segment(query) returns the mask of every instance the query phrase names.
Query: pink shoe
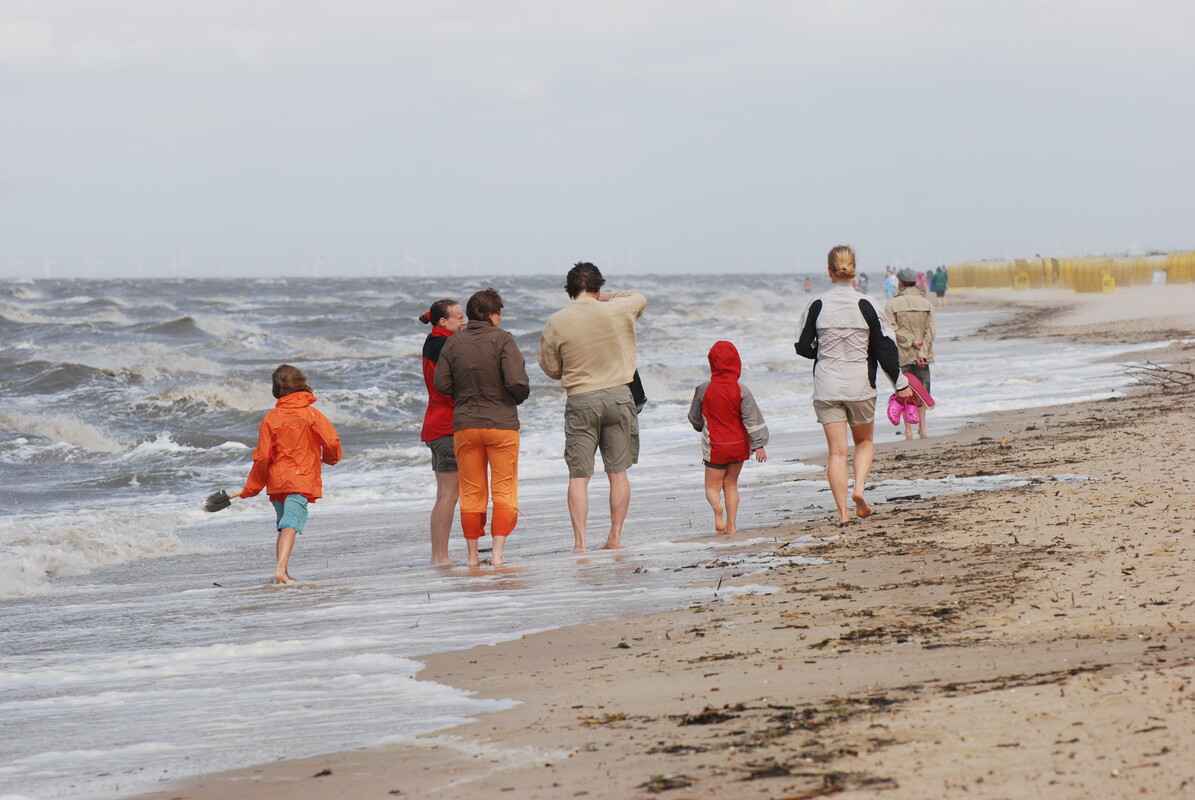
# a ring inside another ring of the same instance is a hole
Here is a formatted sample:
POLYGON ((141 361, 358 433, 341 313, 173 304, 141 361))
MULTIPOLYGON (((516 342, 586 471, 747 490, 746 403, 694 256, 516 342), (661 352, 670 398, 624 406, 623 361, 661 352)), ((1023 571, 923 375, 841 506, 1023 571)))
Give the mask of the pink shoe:
POLYGON ((904 402, 894 394, 889 397, 887 415, 893 425, 899 426, 904 412, 904 402))
POLYGON ((906 422, 912 425, 917 425, 920 421, 920 417, 918 407, 915 402, 909 401, 904 406, 904 417, 906 422))

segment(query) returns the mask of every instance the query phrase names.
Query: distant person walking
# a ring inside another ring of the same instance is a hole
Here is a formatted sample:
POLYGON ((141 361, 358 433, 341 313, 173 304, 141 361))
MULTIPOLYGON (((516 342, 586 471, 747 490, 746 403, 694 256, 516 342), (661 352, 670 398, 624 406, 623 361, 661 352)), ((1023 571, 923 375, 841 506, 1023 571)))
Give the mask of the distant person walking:
POLYGON ((421 439, 431 450, 432 469, 436 477, 436 498, 430 517, 431 565, 443 565, 452 563, 448 550, 452 522, 459 495, 458 471, 454 448, 453 431, 454 398, 435 390, 434 384, 435 371, 442 349, 451 336, 463 328, 466 323, 464 311, 458 302, 448 297, 434 302, 429 310, 419 317, 420 322, 434 326, 424 341, 422 352, 422 369, 428 400, 421 431, 421 439))
POLYGON ((253 466, 243 488, 229 497, 251 498, 266 489, 276 514, 276 568, 273 581, 278 584, 295 583, 287 570, 297 534, 303 533, 308 516, 308 505, 322 497, 321 464, 335 465, 343 454, 338 434, 331 422, 319 411, 312 407, 316 400, 303 372, 294 366, 283 364, 272 373, 272 394, 277 400, 275 407, 266 414, 259 428, 258 442, 253 454, 253 466))
POLYGON ((814 360, 813 383, 813 403, 818 422, 823 425, 828 450, 827 473, 840 524, 850 521, 847 503, 848 478, 847 461, 849 452, 848 429, 854 442, 854 490, 852 496, 857 516, 864 518, 873 512, 864 495, 867 478, 874 456, 874 418, 877 367, 881 367, 901 398, 912 397, 912 391, 899 367, 898 351, 887 322, 872 299, 854 290, 851 285, 856 273, 855 253, 850 246, 834 247, 828 254, 828 273, 832 283, 831 289, 815 298, 802 314, 795 350, 800 356, 814 360))
POLYGON ((504 302, 497 291, 489 287, 472 295, 466 306, 468 325, 452 336, 442 348, 434 377, 434 389, 454 399, 453 439, 459 479, 461 525, 468 548, 468 566, 479 566, 479 541, 486 533, 487 510, 492 496, 492 548, 491 565, 503 565, 506 538, 516 528, 518 517, 518 497, 519 421, 517 408, 530 394, 524 359, 512 335, 500 327, 504 302))
POLYGON ((629 467, 638 462, 639 430, 635 404, 629 385, 637 368, 635 320, 643 314, 648 301, 636 291, 601 292, 605 279, 594 264, 580 261, 566 275, 565 289, 572 302, 549 317, 539 344, 538 363, 550 379, 559 379, 566 392, 564 457, 569 470, 568 504, 575 541, 573 552, 585 552, 588 505, 588 485, 594 470, 594 453, 600 448, 609 484, 610 528, 603 549, 621 548, 621 535, 630 502, 629 467))
POLYGON ((736 347, 728 341, 718 341, 711 347, 708 356, 712 379, 696 388, 687 418, 696 431, 702 432, 703 462, 705 466, 705 494, 714 514, 717 534, 735 535, 739 502, 738 479, 744 464, 753 454, 758 462, 767 460, 765 447, 769 437, 768 428, 750 390, 739 382, 741 371, 741 359, 736 347))
MULTIPOLYGON (((902 288, 898 295, 889 301, 885 310, 886 319, 893 329, 902 371, 916 375, 927 391, 931 391, 929 365, 933 360, 933 344, 936 334, 933 305, 926 297, 923 289, 916 285, 916 273, 908 268, 897 273, 902 288)), ((918 434, 920 438, 927 438, 927 407, 919 404, 918 434)), ((906 418, 904 425, 906 439, 913 439, 913 428, 906 418)))
POLYGON ((935 272, 931 288, 938 299, 938 307, 944 307, 947 305, 946 296, 948 285, 948 273, 945 267, 940 265, 935 272))
POLYGON ((896 274, 895 268, 891 266, 886 266, 886 274, 884 282, 884 290, 887 299, 890 299, 896 295, 899 290, 899 283, 896 274))

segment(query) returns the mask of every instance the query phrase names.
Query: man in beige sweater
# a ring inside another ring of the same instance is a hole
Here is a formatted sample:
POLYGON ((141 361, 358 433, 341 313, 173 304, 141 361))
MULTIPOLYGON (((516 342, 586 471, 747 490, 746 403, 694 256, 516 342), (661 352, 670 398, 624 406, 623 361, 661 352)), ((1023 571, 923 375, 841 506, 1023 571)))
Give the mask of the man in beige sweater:
MULTIPOLYGON (((888 300, 885 314, 894 331, 902 372, 915 374, 928 392, 931 386, 930 365, 933 361, 933 344, 936 334, 933 304, 926 298, 924 289, 916 285, 917 275, 913 270, 906 268, 896 273, 900 288, 898 294, 888 300)), ((923 406, 920 410, 918 428, 920 438, 927 438, 926 424, 927 408, 923 406)), ((912 425, 905 420, 905 439, 913 439, 912 425)))
POLYGON ((593 473, 595 452, 600 448, 610 487, 611 524, 604 549, 618 549, 630 499, 630 483, 625 471, 638 460, 639 432, 634 400, 629 387, 637 366, 635 321, 647 307, 644 295, 633 291, 602 293, 605 280, 596 265, 581 261, 567 273, 565 288, 572 302, 549 318, 538 348, 538 363, 549 378, 560 380, 566 392, 564 457, 569 470, 568 503, 575 539, 574 552, 585 552, 589 481, 593 473))

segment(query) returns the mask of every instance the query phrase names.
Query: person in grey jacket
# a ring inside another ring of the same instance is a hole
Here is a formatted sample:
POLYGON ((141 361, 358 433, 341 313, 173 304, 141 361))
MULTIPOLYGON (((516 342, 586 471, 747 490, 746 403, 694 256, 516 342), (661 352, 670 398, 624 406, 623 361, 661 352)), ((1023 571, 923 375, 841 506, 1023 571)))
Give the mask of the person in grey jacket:
POLYGON ((512 335, 499 327, 504 304, 498 292, 491 287, 475 293, 465 306, 469 324, 449 339, 441 351, 434 378, 434 389, 454 398, 453 438, 459 476, 461 525, 468 547, 468 566, 479 566, 479 541, 485 534, 487 511, 492 494, 493 513, 490 532, 493 537, 491 565, 503 565, 506 537, 516 528, 518 516, 517 486, 518 482, 519 424, 517 408, 530 394, 524 359, 512 335))
POLYGON ((831 289, 813 300, 801 316, 799 340, 794 344, 798 355, 814 360, 813 403, 817 419, 823 426, 828 448, 827 475, 841 526, 850 520, 847 502, 848 479, 847 460, 849 451, 848 430, 855 447, 853 466, 854 486, 852 497, 858 518, 869 517, 873 511, 863 495, 874 454, 873 438, 877 372, 881 370, 892 383, 897 395, 904 398, 913 396, 907 379, 900 370, 898 350, 888 323, 872 299, 854 290, 851 284, 856 272, 855 252, 843 244, 834 248, 828 254, 828 273, 832 283, 831 289))

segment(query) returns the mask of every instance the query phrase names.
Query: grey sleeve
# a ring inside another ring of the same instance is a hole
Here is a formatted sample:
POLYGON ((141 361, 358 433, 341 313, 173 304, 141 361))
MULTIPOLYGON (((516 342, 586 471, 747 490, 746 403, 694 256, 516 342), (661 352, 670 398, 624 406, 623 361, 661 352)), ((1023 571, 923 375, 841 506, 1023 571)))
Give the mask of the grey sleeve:
POLYGON ((688 420, 692 426, 697 431, 702 431, 704 428, 704 417, 702 411, 702 401, 707 387, 710 383, 706 382, 697 387, 688 413, 688 420))
POLYGON ((752 394, 748 388, 740 384, 741 396, 741 411, 742 419, 750 440, 750 447, 752 451, 766 446, 769 440, 769 431, 762 414, 752 394))

